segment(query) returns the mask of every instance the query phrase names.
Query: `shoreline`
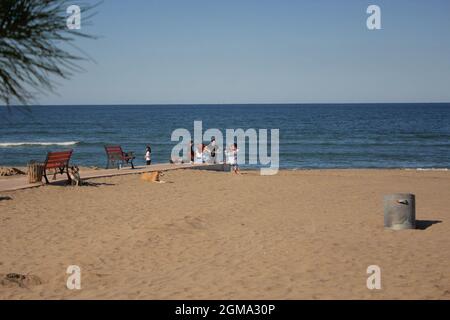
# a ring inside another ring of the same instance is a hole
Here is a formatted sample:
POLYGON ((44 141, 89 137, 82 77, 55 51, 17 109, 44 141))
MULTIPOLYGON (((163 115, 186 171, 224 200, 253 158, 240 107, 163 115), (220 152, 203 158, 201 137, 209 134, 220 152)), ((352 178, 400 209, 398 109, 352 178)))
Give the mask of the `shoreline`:
MULTIPOLYGON (((412 167, 304 167, 298 166, 300 167, 280 167, 278 171, 284 171, 307 170, 429 170, 446 171, 450 170, 450 167, 412 167)), ((0 164, 0 168, 16 168, 26 172, 27 166, 25 165, 18 165, 4 164, 0 164)), ((104 166, 100 166, 90 165, 89 166, 83 165, 77 165, 82 170, 98 170, 105 169, 104 166)), ((261 168, 256 166, 252 167, 248 167, 245 165, 241 165, 242 169, 250 171, 258 170, 261 168)), ((156 162, 151 165, 166 165, 170 163, 164 162, 158 163, 156 162)), ((137 166, 145 166, 143 164, 137 166)), ((224 164, 222 163, 216 163, 219 164, 224 164)))

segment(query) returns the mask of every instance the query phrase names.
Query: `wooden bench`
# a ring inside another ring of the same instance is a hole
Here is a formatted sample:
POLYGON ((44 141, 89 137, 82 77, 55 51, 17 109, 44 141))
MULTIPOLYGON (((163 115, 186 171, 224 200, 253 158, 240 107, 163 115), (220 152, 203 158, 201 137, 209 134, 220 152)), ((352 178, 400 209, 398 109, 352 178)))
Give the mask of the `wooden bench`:
POLYGON ((43 175, 47 184, 49 183, 46 171, 50 169, 55 169, 55 176, 59 172, 60 174, 67 173, 68 181, 71 182, 71 179, 68 171, 69 163, 73 150, 67 150, 69 151, 53 152, 48 152, 47 157, 44 163, 43 171, 43 175))
POLYGON ((118 169, 123 165, 130 165, 133 170, 134 168, 133 160, 135 159, 133 152, 129 152, 125 153, 122 149, 121 146, 105 146, 105 150, 107 155, 107 167, 105 168, 109 169, 112 165, 112 167, 117 167, 118 169))

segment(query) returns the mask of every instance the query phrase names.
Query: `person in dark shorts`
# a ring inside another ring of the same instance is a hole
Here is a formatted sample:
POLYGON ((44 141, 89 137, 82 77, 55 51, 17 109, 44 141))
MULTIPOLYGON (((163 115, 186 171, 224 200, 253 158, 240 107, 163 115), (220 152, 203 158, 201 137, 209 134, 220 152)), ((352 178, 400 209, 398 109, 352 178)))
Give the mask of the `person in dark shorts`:
POLYGON ((235 174, 241 174, 240 171, 238 164, 238 152, 239 150, 237 146, 237 143, 234 143, 232 149, 232 158, 233 160, 232 167, 235 174))
POLYGON ((194 148, 194 144, 192 139, 190 142, 190 160, 192 164, 194 161, 195 153, 194 148))
POLYGON ((216 142, 215 137, 213 136, 209 145, 208 148, 210 151, 210 159, 211 163, 216 163, 216 152, 218 148, 216 142))

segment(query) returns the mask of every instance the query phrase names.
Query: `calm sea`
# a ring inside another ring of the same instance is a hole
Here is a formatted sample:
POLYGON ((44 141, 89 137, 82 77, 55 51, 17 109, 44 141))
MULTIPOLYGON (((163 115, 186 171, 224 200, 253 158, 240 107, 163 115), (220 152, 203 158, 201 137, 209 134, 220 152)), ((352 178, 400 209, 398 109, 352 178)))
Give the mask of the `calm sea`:
POLYGON ((177 128, 185 128, 193 132, 193 120, 203 120, 203 128, 233 129, 242 128, 269 129, 277 127, 280 131, 280 166, 284 168, 450 168, 450 104, 388 104, 314 105, 219 105, 83 106, 37 106, 8 112, 5 107, 0 107, 0 165, 25 165, 30 159, 43 160, 47 151, 74 149, 73 162, 80 165, 105 166, 104 144, 121 144, 125 150, 135 151, 137 155, 136 164, 144 164, 145 145, 151 144, 153 161, 157 163, 167 162, 170 156, 171 149, 175 142, 171 142, 171 132, 177 128))

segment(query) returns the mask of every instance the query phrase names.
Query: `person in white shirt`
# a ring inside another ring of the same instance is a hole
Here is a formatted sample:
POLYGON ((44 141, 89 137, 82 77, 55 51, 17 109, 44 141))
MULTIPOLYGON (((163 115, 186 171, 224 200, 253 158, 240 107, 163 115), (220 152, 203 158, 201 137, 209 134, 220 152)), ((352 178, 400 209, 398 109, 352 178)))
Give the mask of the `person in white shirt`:
POLYGON ((224 152, 225 152, 225 160, 227 164, 233 165, 234 163, 234 156, 232 150, 233 146, 231 145, 229 146, 228 146, 224 152))
POLYGON ((209 148, 209 146, 205 146, 203 143, 203 150, 202 155, 203 163, 210 163, 211 159, 211 152, 209 148))
POLYGON ((238 154, 239 150, 237 146, 237 143, 234 143, 232 147, 232 151, 231 153, 233 158, 233 162, 232 164, 234 173, 237 174, 241 174, 240 171, 238 163, 238 154))
POLYGON ((203 144, 199 144, 195 151, 195 156, 194 163, 203 163, 203 144))
POLYGON ((239 149, 237 147, 237 143, 233 143, 235 144, 229 146, 229 148, 225 151, 226 155, 226 162, 232 166, 232 169, 235 174, 241 174, 239 169, 238 162, 238 157, 237 157, 239 149))
POLYGON ((147 145, 146 151, 145 155, 146 165, 151 165, 151 149, 150 145, 147 145))

